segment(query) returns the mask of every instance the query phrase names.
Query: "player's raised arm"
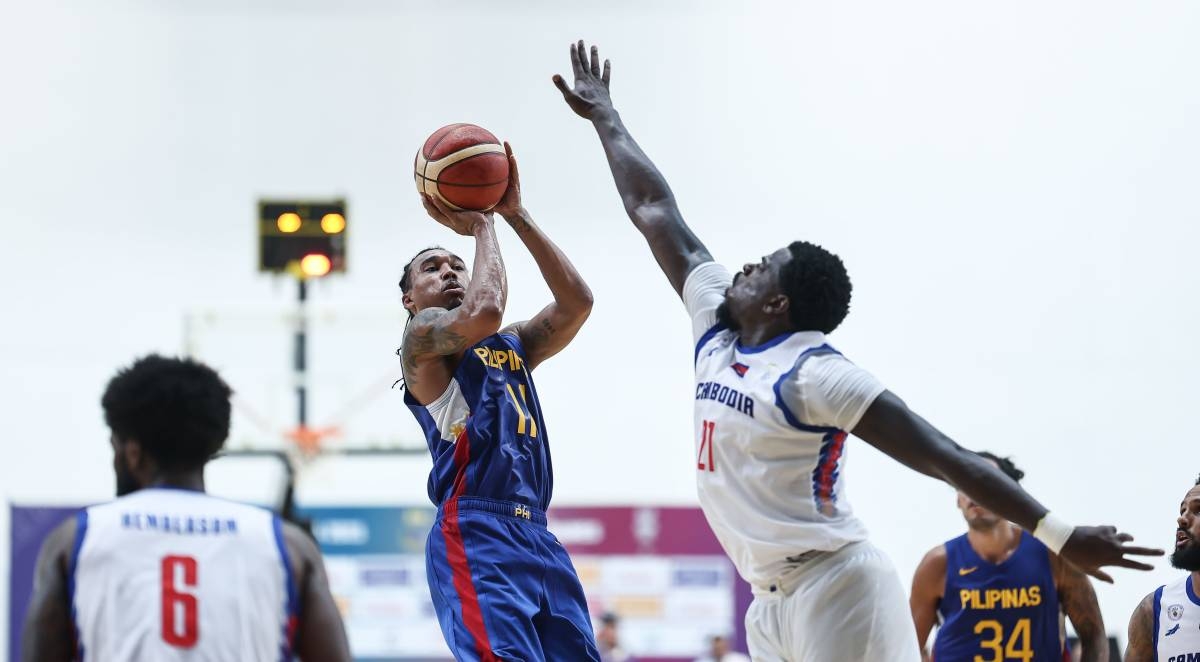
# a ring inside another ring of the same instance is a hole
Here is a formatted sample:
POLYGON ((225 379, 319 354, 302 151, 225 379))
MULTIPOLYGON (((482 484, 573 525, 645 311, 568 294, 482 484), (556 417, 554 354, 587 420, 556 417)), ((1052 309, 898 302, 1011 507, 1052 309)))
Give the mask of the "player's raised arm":
POLYGON ((1094 589, 1086 575, 1057 555, 1050 554, 1050 558, 1053 571, 1056 590, 1062 608, 1074 627, 1080 642, 1080 662, 1109 662, 1109 646, 1102 616, 1094 589))
POLYGON ((342 619, 331 594, 321 555, 313 540, 298 527, 290 523, 284 523, 283 530, 288 551, 294 562, 293 567, 299 592, 301 610, 296 634, 295 651, 302 661, 350 662, 352 658, 342 619))
POLYGON ((76 531, 76 520, 73 516, 57 527, 47 538, 40 553, 35 573, 34 588, 26 615, 21 646, 23 662, 65 662, 75 659, 73 642, 74 638, 70 617, 71 609, 68 587, 69 559, 76 531))
POLYGON ((1051 549, 1090 575, 1107 582, 1113 579, 1099 568, 1111 565, 1149 571, 1153 566, 1133 560, 1130 556, 1162 556, 1162 550, 1131 546, 1132 536, 1117 531, 1114 526, 1072 527, 1051 516, 1048 510, 993 464, 975 453, 961 447, 914 412, 896 395, 886 390, 874 400, 851 432, 908 467, 952 485, 978 503, 1031 532, 1051 549))
POLYGON ((591 291, 567 257, 534 222, 522 203, 517 163, 510 146, 505 142, 505 148, 509 161, 510 183, 505 195, 493 210, 508 222, 530 252, 538 266, 554 300, 529 320, 512 325, 511 329, 520 337, 531 369, 560 351, 573 339, 590 314, 593 300, 591 291))
POLYGON ((663 176, 630 135, 613 106, 609 92, 611 65, 606 59, 601 70, 597 46, 592 46, 590 57, 582 40, 570 47, 571 62, 574 75, 574 85, 569 87, 563 77, 555 74, 553 80, 573 112, 593 123, 606 153, 615 182, 627 212, 637 228, 645 236, 659 265, 675 289, 681 296, 686 278, 695 266, 712 260, 710 253, 683 220, 671 190, 663 176))
MULTIPOLYGON (((422 366, 442 357, 456 355, 500 328, 506 301, 507 286, 505 272, 490 213, 452 210, 440 201, 428 196, 422 196, 423 204, 431 217, 462 235, 475 237, 474 273, 468 283, 466 265, 444 251, 430 251, 417 256, 409 267, 409 285, 404 294, 404 306, 412 312, 416 308, 415 298, 444 299, 457 305, 423 307, 416 312, 406 328, 401 353, 404 376, 408 387, 420 384, 424 376, 420 374, 422 366)), ((443 382, 434 397, 446 386, 443 382)), ((448 382, 449 374, 441 376, 448 382)))
POLYGON ((1126 649, 1124 655, 1124 662, 1151 662, 1156 660, 1155 622, 1155 612, 1154 593, 1149 593, 1139 604, 1131 616, 1128 628, 1128 637, 1126 649))

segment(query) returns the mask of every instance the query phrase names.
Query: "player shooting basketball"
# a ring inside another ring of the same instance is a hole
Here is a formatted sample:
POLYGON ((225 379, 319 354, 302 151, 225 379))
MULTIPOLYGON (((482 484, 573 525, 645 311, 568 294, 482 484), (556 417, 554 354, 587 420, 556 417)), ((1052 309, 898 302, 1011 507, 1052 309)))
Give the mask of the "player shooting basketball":
POLYGON ((825 336, 839 326, 849 310, 851 283, 840 258, 819 246, 799 240, 743 267, 736 278, 714 261, 709 251, 685 223, 667 182, 625 128, 609 94, 610 66, 580 42, 570 48, 574 85, 555 75, 553 80, 573 112, 594 124, 625 208, 692 318, 696 376, 695 415, 699 499, 711 527, 743 577, 753 586, 755 598, 746 616, 748 642, 754 660, 804 662, 919 659, 914 630, 906 612, 904 591, 889 560, 867 541, 866 530, 845 501, 841 480, 847 436, 851 432, 911 468, 951 484, 976 502, 1030 531, 1051 549, 1097 578, 1110 581, 1102 566, 1150 569, 1129 555, 1158 555, 1162 551, 1126 545, 1133 538, 1110 527, 1074 527, 1060 520, 991 463, 962 448, 908 408, 902 400, 832 347, 825 336))
POLYGON ((545 511, 550 502, 553 482, 547 430, 530 371, 568 345, 591 312, 592 294, 568 259, 533 221, 522 205, 516 163, 506 145, 510 162, 508 190, 492 212, 456 211, 434 197, 422 196, 426 210, 438 222, 476 241, 472 276, 458 256, 441 249, 422 250, 404 268, 400 284, 404 306, 411 315, 401 350, 406 402, 426 434, 434 465, 427 488, 439 512, 427 544, 426 564, 431 593, 444 635, 457 660, 595 660, 599 657, 582 588, 565 549, 546 528, 545 511), (501 215, 516 232, 538 265, 554 300, 531 319, 501 328, 508 287, 493 225, 493 212, 501 215))

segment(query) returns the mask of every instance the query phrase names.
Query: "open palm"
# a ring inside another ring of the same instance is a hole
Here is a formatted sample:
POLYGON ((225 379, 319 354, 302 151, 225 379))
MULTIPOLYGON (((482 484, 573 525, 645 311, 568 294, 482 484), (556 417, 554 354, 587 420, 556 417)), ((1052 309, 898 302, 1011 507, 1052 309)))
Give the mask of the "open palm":
POLYGON ((570 55, 574 78, 574 86, 568 86, 562 75, 553 76, 553 82, 563 95, 567 103, 575 113, 586 119, 593 119, 598 111, 612 108, 609 87, 611 65, 609 61, 605 60, 601 71, 598 49, 594 44, 590 50, 590 57, 582 40, 570 45, 570 55))

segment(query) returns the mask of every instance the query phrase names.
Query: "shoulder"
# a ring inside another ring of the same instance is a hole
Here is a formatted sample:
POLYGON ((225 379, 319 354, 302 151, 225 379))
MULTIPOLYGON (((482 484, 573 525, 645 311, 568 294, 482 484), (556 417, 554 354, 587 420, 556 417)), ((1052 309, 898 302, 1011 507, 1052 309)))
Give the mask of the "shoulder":
POLYGON ((315 541, 310 534, 294 523, 280 519, 282 541, 292 563, 294 573, 301 574, 307 569, 321 562, 321 557, 319 549, 315 541))
MULTIPOLYGON (((69 561, 75 545, 77 534, 81 533, 78 526, 80 514, 76 513, 68 517, 51 531, 44 541, 40 558, 40 563, 61 563, 65 565, 69 561)), ((87 511, 78 511, 82 513, 87 511)))
POLYGON ((404 329, 404 337, 407 338, 412 335, 420 333, 424 333, 437 326, 439 322, 449 311, 443 308, 431 307, 422 310, 410 319, 404 329))
POLYGON ((1152 627, 1156 609, 1156 604, 1161 593, 1163 587, 1159 587, 1143 597, 1136 607, 1131 617, 1130 624, 1131 630, 1136 624, 1140 625, 1147 625, 1152 627))
POLYGON ((947 545, 943 543, 927 551, 918 564, 915 574, 915 578, 920 578, 939 577, 945 574, 946 569, 948 565, 948 556, 947 545))

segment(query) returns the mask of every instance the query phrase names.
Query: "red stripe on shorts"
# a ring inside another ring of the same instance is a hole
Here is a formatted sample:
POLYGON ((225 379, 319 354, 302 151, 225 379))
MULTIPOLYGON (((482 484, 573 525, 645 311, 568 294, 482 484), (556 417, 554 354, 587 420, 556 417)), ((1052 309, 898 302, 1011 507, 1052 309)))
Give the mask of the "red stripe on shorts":
POLYGON ((457 440, 454 452, 454 459, 457 469, 454 492, 443 508, 442 529, 447 551, 447 559, 452 571, 453 584, 461 605, 463 622, 473 639, 480 662, 497 662, 497 658, 493 655, 477 594, 471 578, 471 572, 458 519, 458 498, 466 489, 466 472, 470 457, 470 449, 468 436, 465 428, 457 440))

